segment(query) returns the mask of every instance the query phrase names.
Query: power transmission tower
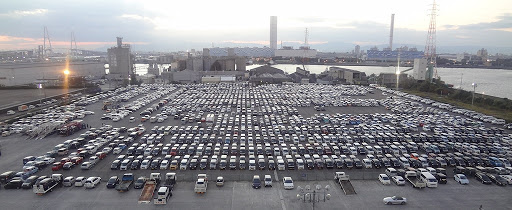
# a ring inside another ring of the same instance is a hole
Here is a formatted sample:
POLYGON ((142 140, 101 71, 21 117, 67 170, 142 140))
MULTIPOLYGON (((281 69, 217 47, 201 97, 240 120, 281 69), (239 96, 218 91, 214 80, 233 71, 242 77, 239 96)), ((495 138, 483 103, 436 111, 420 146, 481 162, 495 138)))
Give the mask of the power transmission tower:
POLYGON ((425 48, 424 54, 427 59, 429 63, 428 68, 430 72, 429 77, 430 81, 432 78, 432 73, 436 79, 438 76, 436 65, 436 27, 437 5, 435 1, 436 0, 433 0, 433 2, 430 15, 430 21, 428 33, 425 48))
POLYGON ((77 52, 77 48, 76 41, 75 37, 74 32, 71 32, 71 38, 70 49, 70 53, 72 56, 76 56, 77 52))
POLYGON ((44 37, 43 50, 43 54, 46 56, 48 56, 48 53, 47 52, 53 53, 51 42, 47 27, 45 25, 44 27, 44 37), (46 45, 47 39, 48 41, 48 46, 49 46, 47 49, 46 45))

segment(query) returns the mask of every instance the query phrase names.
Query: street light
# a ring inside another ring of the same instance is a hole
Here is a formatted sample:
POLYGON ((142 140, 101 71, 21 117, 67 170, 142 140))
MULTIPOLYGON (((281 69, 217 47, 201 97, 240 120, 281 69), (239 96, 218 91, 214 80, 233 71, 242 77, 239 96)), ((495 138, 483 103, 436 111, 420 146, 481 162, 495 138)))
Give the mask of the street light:
POLYGON ((323 189, 321 185, 316 185, 315 189, 311 189, 310 185, 306 185, 305 188, 303 188, 299 186, 298 188, 299 192, 297 195, 297 199, 299 200, 303 200, 304 203, 309 202, 307 203, 312 203, 312 206, 313 210, 315 209, 315 203, 324 202, 328 200, 330 200, 331 194, 327 193, 329 191, 330 187, 329 185, 326 185, 323 189))
POLYGON ((474 89, 472 96, 472 106, 474 103, 474 98, 477 85, 476 83, 472 83, 472 85, 474 89))

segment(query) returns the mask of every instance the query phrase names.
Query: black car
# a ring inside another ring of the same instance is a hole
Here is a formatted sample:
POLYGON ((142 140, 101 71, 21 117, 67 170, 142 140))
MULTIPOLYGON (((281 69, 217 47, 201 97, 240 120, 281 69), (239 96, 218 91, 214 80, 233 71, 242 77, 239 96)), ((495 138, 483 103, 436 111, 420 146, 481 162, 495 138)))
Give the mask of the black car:
POLYGON ((112 176, 108 181, 106 187, 110 189, 113 188, 115 188, 118 183, 119 185, 119 178, 116 176, 112 176))
POLYGON ((482 173, 476 173, 475 176, 475 178, 483 184, 492 184, 492 181, 491 180, 486 174, 482 173))
POLYGON ((508 183, 507 180, 500 176, 498 175, 490 174, 488 175, 491 180, 497 185, 501 186, 505 186, 509 184, 508 183))
POLYGON ((268 166, 269 170, 275 170, 275 166, 276 168, 274 160, 268 160, 268 166))
POLYGON ((135 181, 134 185, 134 189, 142 189, 146 181, 146 178, 144 177, 140 177, 135 181))
POLYGON ((121 163, 121 161, 119 160, 114 160, 111 165, 111 170, 115 170, 119 169, 119 167, 121 163))
POLYGON ((31 189, 37 180, 38 178, 38 176, 32 176, 28 178, 22 183, 21 188, 26 189, 31 189))
POLYGON ((355 168, 360 169, 364 168, 363 167, 362 161, 358 159, 354 159, 354 164, 355 168))
POLYGON ((196 170, 198 165, 198 160, 196 159, 192 159, 189 164, 189 169, 192 170, 196 170))
POLYGON ((70 170, 71 169, 76 165, 72 162, 68 162, 64 164, 63 167, 64 170, 70 170))
POLYGON ((436 176, 435 176, 438 181, 439 184, 447 184, 447 176, 445 174, 441 173, 437 173, 436 176))
POLYGON ((131 164, 130 168, 132 169, 130 170, 138 170, 140 168, 141 162, 140 160, 134 160, 131 164))
POLYGON ((1 174, 0 175, 0 183, 6 184, 6 183, 16 175, 16 172, 12 171, 9 171, 5 172, 1 174))
POLYGON ((20 178, 16 178, 11 180, 6 184, 5 183, 4 188, 7 189, 20 189, 23 183, 23 180, 20 178))

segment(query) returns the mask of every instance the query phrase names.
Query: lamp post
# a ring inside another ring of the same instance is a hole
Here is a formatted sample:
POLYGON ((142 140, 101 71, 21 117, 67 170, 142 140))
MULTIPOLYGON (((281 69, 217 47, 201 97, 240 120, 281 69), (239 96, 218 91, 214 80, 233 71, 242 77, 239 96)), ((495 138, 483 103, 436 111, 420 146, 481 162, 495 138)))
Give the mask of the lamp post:
POLYGON ((472 106, 474 103, 474 98, 477 85, 476 83, 472 83, 473 88, 474 88, 472 96, 472 106))
POLYGON ((297 200, 301 200, 305 203, 312 203, 312 209, 314 210, 315 208, 315 203, 324 202, 328 200, 330 200, 331 194, 328 193, 330 186, 326 185, 323 189, 321 185, 316 185, 315 189, 311 189, 310 185, 306 185, 305 188, 303 188, 299 186, 298 188, 299 192, 297 195, 297 200))

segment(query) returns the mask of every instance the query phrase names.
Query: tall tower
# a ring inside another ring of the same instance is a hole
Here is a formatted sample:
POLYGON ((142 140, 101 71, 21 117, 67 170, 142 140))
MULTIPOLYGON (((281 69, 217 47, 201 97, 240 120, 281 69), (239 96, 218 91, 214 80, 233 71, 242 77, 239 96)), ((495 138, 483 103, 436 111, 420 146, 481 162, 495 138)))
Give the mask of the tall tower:
POLYGON ((43 54, 46 56, 53 53, 52 45, 51 42, 47 27, 45 25, 44 27, 44 37, 43 50, 43 54), (47 47, 46 42, 48 42, 48 46, 47 47), (48 51, 49 53, 46 52, 48 51))
POLYGON ((277 16, 270 16, 270 48, 275 50, 276 48, 277 50, 277 16))
POLYGON ((389 46, 390 50, 393 50, 392 43, 393 45, 393 39, 394 23, 394 18, 395 14, 392 14, 391 17, 390 32, 389 46))
POLYGON ((433 0, 430 17, 430 21, 427 38, 424 53, 425 58, 427 58, 428 62, 428 69, 427 73, 428 75, 428 79, 431 80, 432 78, 432 74, 436 79, 438 76, 436 66, 436 26, 437 6, 435 0, 433 0))

